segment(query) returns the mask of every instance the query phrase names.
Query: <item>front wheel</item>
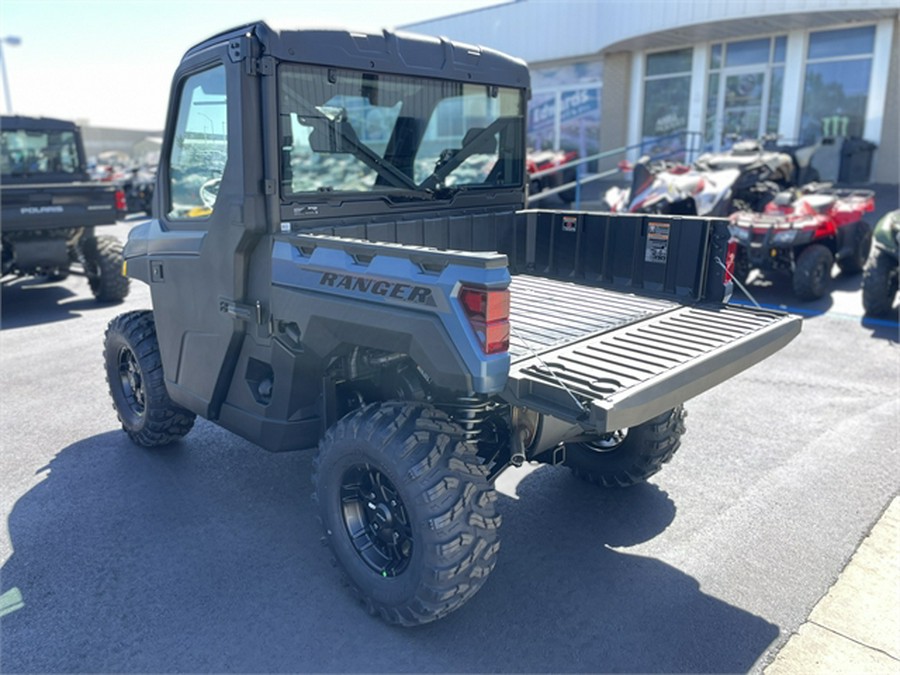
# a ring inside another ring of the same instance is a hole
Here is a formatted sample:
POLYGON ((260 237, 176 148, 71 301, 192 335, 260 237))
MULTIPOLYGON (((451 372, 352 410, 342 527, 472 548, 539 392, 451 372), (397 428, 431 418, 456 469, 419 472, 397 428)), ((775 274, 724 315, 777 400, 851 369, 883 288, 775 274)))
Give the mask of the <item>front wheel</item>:
POLYGON ((83 239, 81 246, 82 260, 90 288, 97 301, 102 302, 117 302, 122 300, 129 294, 129 279, 123 275, 122 270, 124 260, 122 244, 114 237, 105 235, 83 239))
POLYGON ((831 277, 831 270, 834 263, 834 256, 826 246, 819 244, 811 244, 804 249, 797 258, 793 275, 793 289, 798 298, 804 301, 816 300, 826 294, 831 277))
POLYGON ((898 277, 900 273, 897 259, 885 250, 876 249, 869 258, 863 271, 862 290, 862 300, 865 313, 870 316, 877 316, 886 314, 891 310, 895 296, 898 290, 898 277))
POLYGON ((838 260, 838 265, 842 274, 849 275, 857 274, 863 271, 868 258, 872 243, 872 234, 871 227, 862 221, 858 226, 862 231, 857 240, 852 255, 838 260))
POLYGON ((143 310, 121 314, 109 323, 104 340, 104 357, 107 380, 113 405, 123 429, 136 444, 146 447, 165 446, 184 436, 193 426, 195 414, 174 403, 170 398, 165 386, 153 315, 151 311, 143 310))
POLYGON ((352 588, 370 612, 393 624, 412 626, 436 620, 459 608, 480 588, 495 565, 499 544, 498 528, 501 520, 495 509, 496 496, 488 481, 488 473, 471 446, 464 442, 464 432, 443 413, 423 404, 385 403, 364 407, 339 420, 322 439, 314 466, 315 497, 326 540, 352 588))
POLYGON ((644 481, 659 471, 664 463, 670 460, 679 447, 681 438, 685 431, 684 420, 686 413, 681 405, 661 414, 642 424, 598 437, 592 441, 566 444, 566 458, 564 462, 576 476, 590 483, 603 487, 628 487, 644 481))

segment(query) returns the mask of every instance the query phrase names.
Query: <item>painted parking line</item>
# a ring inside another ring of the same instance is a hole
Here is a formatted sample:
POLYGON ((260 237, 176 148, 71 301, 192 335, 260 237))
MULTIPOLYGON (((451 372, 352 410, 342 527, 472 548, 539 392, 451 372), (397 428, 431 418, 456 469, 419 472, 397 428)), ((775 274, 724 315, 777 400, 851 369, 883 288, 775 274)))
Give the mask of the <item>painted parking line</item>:
POLYGON ((0 618, 25 607, 21 592, 17 587, 14 587, 0 595, 0 618))

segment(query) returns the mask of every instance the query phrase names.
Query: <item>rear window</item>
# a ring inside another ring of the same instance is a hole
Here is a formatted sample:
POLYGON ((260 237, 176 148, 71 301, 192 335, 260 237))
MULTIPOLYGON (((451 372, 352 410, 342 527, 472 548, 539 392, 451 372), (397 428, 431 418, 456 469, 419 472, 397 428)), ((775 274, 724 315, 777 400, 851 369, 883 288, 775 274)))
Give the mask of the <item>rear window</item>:
POLYGON ((0 166, 4 178, 49 175, 73 175, 81 173, 76 136, 72 130, 15 130, 5 129, 0 132, 0 166))

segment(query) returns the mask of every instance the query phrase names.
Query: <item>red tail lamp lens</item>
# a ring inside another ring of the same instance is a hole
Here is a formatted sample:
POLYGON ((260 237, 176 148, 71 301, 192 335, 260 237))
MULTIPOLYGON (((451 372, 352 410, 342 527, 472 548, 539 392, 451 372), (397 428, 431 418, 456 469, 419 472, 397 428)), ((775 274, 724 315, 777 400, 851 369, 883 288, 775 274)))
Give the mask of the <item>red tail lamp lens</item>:
POLYGON ((729 241, 727 246, 725 263, 726 273, 723 279, 723 283, 726 284, 733 280, 737 250, 738 245, 736 240, 732 238, 729 241))
POLYGON ((121 190, 117 190, 115 193, 116 210, 121 211, 127 211, 127 202, 125 193, 121 190))
POLYGON ((494 290, 466 287, 460 291, 459 298, 470 325, 478 338, 483 351, 487 354, 501 353, 508 351, 510 330, 509 323, 509 316, 510 298, 508 289, 494 290))

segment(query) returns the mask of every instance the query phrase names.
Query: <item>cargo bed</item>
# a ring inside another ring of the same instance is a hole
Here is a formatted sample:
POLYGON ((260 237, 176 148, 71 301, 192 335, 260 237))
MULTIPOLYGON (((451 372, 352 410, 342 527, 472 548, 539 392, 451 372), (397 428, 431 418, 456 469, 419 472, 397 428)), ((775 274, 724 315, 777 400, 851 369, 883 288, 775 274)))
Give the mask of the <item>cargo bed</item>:
MULTIPOLYGON (((582 426, 586 431, 602 433, 639 424, 711 388, 778 351, 800 333, 801 319, 783 313, 726 304, 732 290, 723 267, 730 236, 727 220, 695 217, 530 210, 472 218, 437 218, 407 222, 383 222, 322 228, 321 233, 337 237, 338 246, 347 247, 345 236, 363 240, 376 249, 383 243, 420 247, 393 250, 423 264, 451 261, 452 252, 432 247, 446 247, 458 251, 496 251, 506 256, 510 274, 510 369, 503 396, 509 402, 582 426)), ((501 264, 494 258, 479 260, 465 254, 454 262, 478 266, 501 264)))
POLYGON ((635 425, 709 389, 783 347, 800 332, 801 319, 783 313, 732 305, 684 305, 673 301, 528 275, 515 275, 511 284, 511 366, 507 391, 515 403, 579 424, 600 433, 635 425))

